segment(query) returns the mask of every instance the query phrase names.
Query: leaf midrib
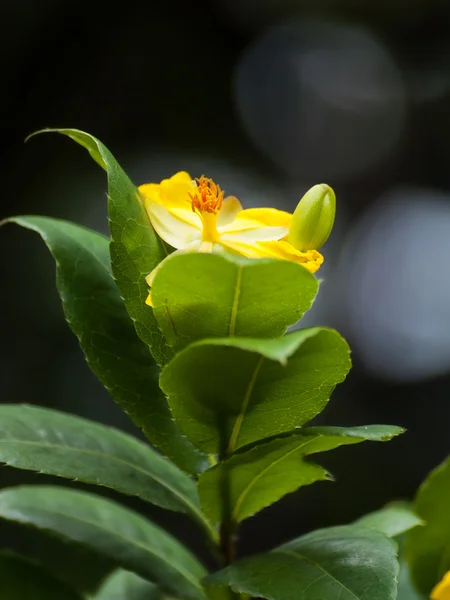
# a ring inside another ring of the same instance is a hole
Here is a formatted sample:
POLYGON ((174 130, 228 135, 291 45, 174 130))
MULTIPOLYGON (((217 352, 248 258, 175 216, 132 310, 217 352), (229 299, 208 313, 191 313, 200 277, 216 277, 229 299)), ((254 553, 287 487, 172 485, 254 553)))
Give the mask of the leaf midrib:
MULTIPOLYGON (((112 530, 99 523, 57 511, 39 507, 38 511, 42 513, 59 516, 65 519, 71 520, 77 523, 83 523, 103 531, 132 545, 161 560, 161 561, 174 568, 196 587, 202 589, 200 584, 193 574, 186 570, 178 564, 175 568, 173 563, 167 558, 157 554, 149 547, 138 541, 128 538, 114 530, 112 530)), ((56 530, 49 527, 41 526, 29 521, 25 521, 19 518, 12 518, 14 521, 33 525, 39 529, 54 531, 56 530)), ((58 534, 71 539, 67 534, 60 534, 58 534)), ((83 545, 88 546, 88 544, 78 540, 83 545)), ((13 511, 19 511, 21 510, 13 507, 13 511)), ((1 513, 0 517, 7 519, 1 513)), ((1 510, 1 496, 0 498, 0 512, 1 510)), ((37 510, 34 506, 31 510, 37 510)))
POLYGON ((235 504, 235 508, 233 510, 233 518, 237 520, 237 514, 241 505, 252 488, 256 483, 262 477, 272 468, 281 462, 286 458, 292 454, 302 449, 309 444, 309 443, 318 439, 319 438, 315 437, 303 443, 286 453, 281 457, 276 460, 266 467, 255 477, 251 481, 242 492, 239 496, 235 504))
MULTIPOLYGON (((0 440, 0 446, 3 444, 11 443, 52 448, 58 448, 79 453, 97 456, 105 458, 112 462, 121 463, 136 471, 140 472, 157 482, 164 488, 171 492, 178 498, 184 502, 187 507, 191 509, 193 513, 197 514, 200 519, 204 522, 204 519, 200 511, 188 499, 188 498, 162 480, 157 476, 148 471, 143 468, 116 456, 104 453, 97 450, 94 450, 61 444, 39 442, 14 439, 0 440)), ((137 496, 142 497, 141 495, 136 494, 137 496)))
POLYGON ((240 432, 251 398, 258 376, 261 367, 265 357, 261 355, 255 367, 248 384, 243 400, 241 409, 236 418, 235 423, 232 429, 228 446, 227 453, 230 454, 235 450, 236 445, 240 432))
POLYGON ((273 553, 281 554, 285 554, 289 556, 294 558, 299 561, 303 564, 306 562, 311 564, 322 572, 326 576, 327 576, 332 580, 340 587, 347 592, 356 600, 361 600, 361 597, 355 595, 353 591, 351 590, 341 582, 318 563, 312 559, 299 553, 294 551, 284 550, 278 550, 273 553))

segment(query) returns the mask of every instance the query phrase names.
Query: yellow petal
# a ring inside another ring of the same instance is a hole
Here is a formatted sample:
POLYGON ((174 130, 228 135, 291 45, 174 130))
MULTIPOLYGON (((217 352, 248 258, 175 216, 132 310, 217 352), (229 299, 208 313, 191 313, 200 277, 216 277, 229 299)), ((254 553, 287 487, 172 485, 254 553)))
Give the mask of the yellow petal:
POLYGON ((191 225, 193 227, 197 229, 201 230, 202 226, 202 222, 201 218, 198 213, 194 212, 191 206, 187 208, 170 208, 169 211, 172 215, 176 217, 180 220, 191 225))
POLYGON ((279 240, 289 233, 287 227, 274 227, 265 226, 261 227, 253 228, 240 231, 232 231, 220 234, 220 241, 226 244, 228 241, 233 242, 246 244, 264 241, 270 241, 279 240))
POLYGON ((448 571, 440 582, 436 585, 432 591, 431 596, 430 595, 431 600, 450 600, 450 571, 448 571))
POLYGON ((284 260, 288 260, 300 264, 306 268, 312 273, 316 272, 320 267, 324 260, 322 255, 315 250, 310 250, 306 252, 301 252, 296 249, 286 241, 271 241, 259 242, 248 244, 240 242, 230 241, 226 241, 221 238, 222 243, 236 252, 250 258, 276 258, 284 260))
POLYGON ((194 185, 190 176, 187 172, 178 172, 170 178, 164 180, 159 184, 152 183, 139 186, 139 190, 144 197, 149 202, 164 205, 167 209, 176 208, 190 208, 190 203, 189 192, 193 192, 194 185))
POLYGON ((227 225, 235 220, 237 216, 243 209, 241 203, 236 197, 230 196, 223 200, 222 207, 219 214, 217 222, 217 226, 219 227, 227 225))
POLYGON ((151 223, 158 234, 163 240, 176 249, 183 249, 194 240, 201 238, 201 223, 197 228, 191 224, 186 222, 174 215, 162 205, 148 202, 146 207, 151 223))
POLYGON ((273 226, 271 227, 280 226, 290 228, 292 218, 292 214, 278 209, 267 207, 262 208, 254 208, 242 210, 237 217, 237 220, 249 220, 257 223, 261 226, 273 226))

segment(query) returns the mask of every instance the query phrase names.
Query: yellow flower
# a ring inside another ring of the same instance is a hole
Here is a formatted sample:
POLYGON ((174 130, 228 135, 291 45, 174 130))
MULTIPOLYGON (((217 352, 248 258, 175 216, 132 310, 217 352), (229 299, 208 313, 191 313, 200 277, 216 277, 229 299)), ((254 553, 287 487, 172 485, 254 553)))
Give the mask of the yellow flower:
MULTIPOLYGON (((179 253, 190 252, 229 252, 251 258, 263 258, 270 257, 298 262, 314 274, 323 262, 323 256, 313 248, 303 252, 297 249, 287 241, 292 218, 290 213, 272 208, 256 208, 244 210, 238 199, 232 196, 224 198, 224 191, 210 179, 202 177, 194 181, 187 172, 180 172, 168 179, 164 180, 159 184, 146 184, 139 187, 147 213, 154 228, 160 237, 179 253)), ((159 264, 145 280, 151 286, 159 264)), ((151 295, 146 302, 151 306, 151 295)))
POLYGON ((435 586, 431 593, 430 600, 450 600, 450 570, 444 576, 442 580, 435 586))

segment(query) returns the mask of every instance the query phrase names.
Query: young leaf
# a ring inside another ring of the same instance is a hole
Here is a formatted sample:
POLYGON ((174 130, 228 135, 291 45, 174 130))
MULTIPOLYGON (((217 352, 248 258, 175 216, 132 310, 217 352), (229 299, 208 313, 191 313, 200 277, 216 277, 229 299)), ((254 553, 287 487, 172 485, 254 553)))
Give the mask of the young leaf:
POLYGON ((178 465, 189 472, 200 472, 205 464, 204 458, 186 439, 175 426, 165 399, 161 393, 158 384, 159 370, 151 356, 147 346, 138 338, 110 273, 109 243, 107 238, 93 231, 62 220, 33 216, 14 217, 10 221, 37 232, 45 242, 56 262, 57 286, 61 298, 66 319, 79 341, 91 369, 102 382, 117 402, 143 430, 147 437, 178 465))
POLYGON ((364 600, 395 600, 397 591, 398 562, 396 556, 396 544, 381 533, 368 529, 352 526, 343 526, 315 531, 281 546, 269 553, 255 556, 239 561, 207 578, 206 583, 210 585, 230 586, 234 591, 271 600, 364 600))
POLYGON ((167 396, 174 417, 180 427, 197 447, 209 453, 229 454, 241 447, 263 438, 289 431, 309 421, 324 408, 336 384, 343 381, 350 368, 349 347, 337 332, 322 328, 313 328, 298 331, 276 339, 230 338, 205 340, 194 343, 180 352, 164 369, 159 382, 167 396))
POLYGON ((118 566, 133 572, 160 585, 167 590, 193 600, 205 599, 199 579, 205 575, 205 570, 193 555, 173 537, 139 514, 123 507, 112 501, 89 493, 51 486, 40 486, 34 485, 6 489, 0 492, 0 517, 5 519, 27 524, 52 533, 65 540, 79 543, 115 562, 118 566))
POLYGON ((200 498, 205 512, 212 521, 219 522, 227 517, 236 522, 242 521, 300 487, 321 480, 330 479, 327 471, 321 466, 305 461, 303 457, 320 452, 327 451, 343 445, 358 443, 366 440, 377 441, 387 441, 402 432, 399 427, 375 426, 349 428, 329 427, 304 428, 296 430, 293 434, 259 443, 248 450, 243 448, 230 457, 202 474, 198 482, 200 498), (227 496, 222 493, 224 489, 229 489, 227 496))
POLYGON ((442 578, 450 568, 450 514, 449 510, 450 496, 450 457, 434 470, 430 474, 418 490, 413 507, 418 516, 425 522, 424 526, 415 528, 408 534, 405 545, 405 557, 410 569, 413 582, 420 592, 428 596, 431 590, 442 578))
POLYGON ((2 600, 82 600, 81 595, 66 584, 53 577, 52 575, 33 562, 21 556, 10 553, 4 552, 0 554, 0 596, 2 600))
POLYGON ((283 334, 287 327, 297 322, 310 307, 318 290, 318 280, 302 266, 288 261, 272 260, 252 260, 230 255, 196 253, 175 255, 166 260, 157 274, 152 285, 152 301, 156 318, 168 342, 177 350, 196 340, 209 337, 239 336, 244 337, 275 337, 283 334))
POLYGON ((353 524, 374 529, 383 533, 389 537, 396 537, 418 526, 423 526, 424 523, 417 515, 410 504, 405 502, 397 502, 389 504, 380 510, 364 515, 353 524))
POLYGON ((119 569, 113 572, 103 583, 101 587, 91 600, 163 600, 168 597, 163 593, 160 587, 148 581, 129 571, 119 569))
POLYGON ((77 417, 52 410, 28 406, 14 405, 0 405, 0 461, 17 468, 25 469, 109 487, 123 493, 137 496, 147 501, 167 509, 188 513, 206 527, 208 526, 201 512, 195 483, 182 471, 146 444, 118 430, 77 417))
POLYGON ((93 159, 106 171, 108 182, 108 200, 111 241, 110 251, 113 274, 126 307, 133 321, 139 336, 149 346, 158 364, 164 364, 172 355, 160 331, 152 311, 145 303, 148 293, 148 287, 144 278, 167 256, 167 250, 153 228, 140 200, 139 190, 131 181, 110 152, 99 140, 87 133, 74 129, 60 128, 62 129, 46 129, 35 133, 56 132, 67 136, 88 150, 93 159))

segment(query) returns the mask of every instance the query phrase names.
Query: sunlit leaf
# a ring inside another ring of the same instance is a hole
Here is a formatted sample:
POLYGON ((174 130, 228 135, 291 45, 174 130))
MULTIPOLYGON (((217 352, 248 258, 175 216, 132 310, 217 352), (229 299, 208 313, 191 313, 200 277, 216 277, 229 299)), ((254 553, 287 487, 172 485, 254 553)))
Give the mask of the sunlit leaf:
POLYGON ((152 301, 156 318, 166 338, 174 348, 179 349, 193 341, 208 337, 240 336, 245 337, 274 337, 283 334, 287 327, 297 322, 310 307, 317 292, 318 282, 313 275, 300 265, 287 261, 271 260, 251 260, 236 256, 196 253, 171 256, 157 273, 152 286, 152 301))
POLYGON ((324 408, 336 384, 343 381, 350 367, 349 349, 346 343, 336 331, 321 328, 313 328, 298 331, 276 339, 233 338, 213 339, 195 342, 183 350, 164 368, 159 383, 167 395, 175 420, 193 443, 202 450, 212 453, 229 454, 239 448, 262 438, 289 431, 309 421, 324 408))
POLYGON ((399 427, 375 426, 347 428, 329 427, 303 428, 296 430, 293 434, 257 444, 248 450, 244 448, 216 466, 203 473, 199 480, 199 494, 204 509, 210 519, 217 522, 231 517, 232 521, 238 522, 247 518, 302 486, 331 478, 323 467, 305 460, 308 455, 330 450, 343 445, 353 444, 368 440, 375 441, 387 441, 402 432, 399 427))

